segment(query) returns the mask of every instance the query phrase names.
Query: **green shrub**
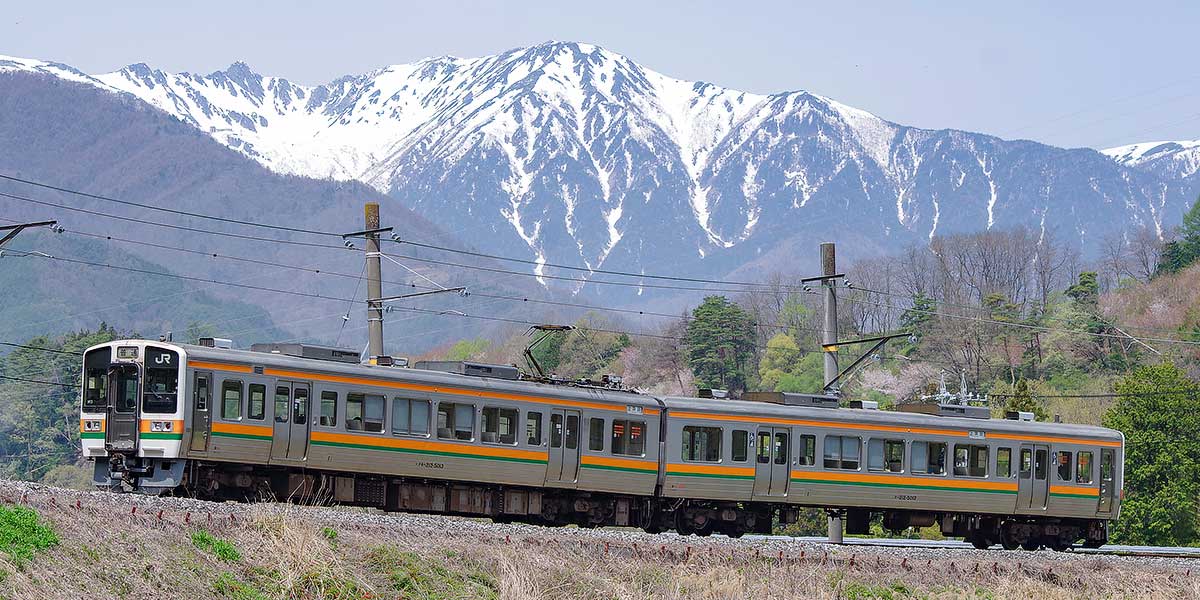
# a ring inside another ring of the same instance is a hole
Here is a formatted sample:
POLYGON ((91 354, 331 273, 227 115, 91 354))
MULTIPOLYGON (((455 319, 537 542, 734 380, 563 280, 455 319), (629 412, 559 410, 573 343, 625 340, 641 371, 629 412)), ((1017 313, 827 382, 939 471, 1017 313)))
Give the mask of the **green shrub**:
POLYGON ((60 540, 57 534, 48 526, 41 523, 39 513, 29 508, 17 506, 13 507, 0 507, 0 551, 6 553, 18 564, 32 559, 35 553, 58 545, 60 540))
POLYGON ((242 560, 240 554, 231 542, 216 537, 204 530, 198 530, 192 534, 191 538, 194 545, 198 548, 215 556, 223 561, 234 562, 242 560))

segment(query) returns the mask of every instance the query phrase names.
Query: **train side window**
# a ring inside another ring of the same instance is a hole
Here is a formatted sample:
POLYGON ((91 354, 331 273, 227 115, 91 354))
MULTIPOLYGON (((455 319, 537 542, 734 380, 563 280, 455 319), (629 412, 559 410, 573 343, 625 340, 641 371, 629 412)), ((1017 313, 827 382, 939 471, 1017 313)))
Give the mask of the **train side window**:
POLYGON ((347 395, 346 404, 346 416, 345 414, 346 429, 352 431, 363 431, 363 413, 364 395, 357 393, 351 393, 347 395))
POLYGON ((319 425, 326 427, 334 427, 338 424, 336 419, 338 395, 336 391, 321 391, 320 412, 319 425))
POLYGON ((1021 479, 1030 479, 1032 475, 1032 450, 1023 448, 1020 452, 1020 468, 1019 475, 1021 479))
POLYGON ((954 451, 954 475, 968 477, 987 477, 989 450, 987 446, 975 445, 956 445, 954 451))
POLYGON ((771 442, 771 433, 768 431, 759 431, 757 439, 756 462, 766 464, 770 462, 771 442))
POLYGON ((228 420, 240 420, 241 416, 242 392, 242 382, 239 380, 226 380, 222 382, 222 418, 228 420))
POLYGON ((803 466, 815 466, 816 439, 815 435, 801 435, 800 442, 799 464, 803 466))
POLYGON ((1011 448, 997 448, 996 467, 996 476, 1002 478, 1011 478, 1013 475, 1012 469, 1011 448))
POLYGON ((275 422, 284 423, 289 421, 289 400, 291 389, 287 386, 277 386, 274 397, 274 418, 275 422))
POLYGON ((250 384, 248 387, 248 408, 247 415, 249 419, 258 420, 262 421, 265 417, 265 385, 261 384, 250 384))
POLYGON ((1093 453, 1090 451, 1082 451, 1077 454, 1076 477, 1076 483, 1087 484, 1091 484, 1093 480, 1093 470, 1092 463, 1093 453))
POLYGON ((594 417, 589 419, 589 442, 588 446, 589 450, 599 452, 603 451, 604 439, 604 419, 594 417))
POLYGON ((789 434, 785 432, 777 432, 775 435, 775 446, 774 450, 775 454, 774 464, 784 465, 788 464, 790 452, 789 434))
POLYGON ((945 443, 919 441, 912 443, 912 473, 942 475, 946 474, 946 461, 947 447, 945 443))
POLYGON ((824 467, 830 469, 858 470, 860 464, 861 438, 853 436, 826 436, 824 443, 824 467))
POLYGON ((733 430, 731 438, 731 457, 734 462, 746 462, 748 458, 749 435, 748 431, 742 430, 733 430))
POLYGON ((1110 450, 1102 450, 1102 459, 1100 473, 1101 480, 1105 482, 1110 482, 1114 481, 1114 453, 1110 450))
POLYGON ((1072 453, 1068 451, 1060 451, 1058 454, 1058 460, 1057 469, 1058 479, 1062 481, 1071 481, 1072 477, 1072 453))
POLYGON ((485 407, 482 412, 483 419, 482 423, 481 440, 486 443, 496 443, 510 445, 516 445, 517 434, 516 430, 518 418, 518 413, 517 409, 495 407, 485 407))
POLYGON ((473 405, 443 402, 439 402, 437 412, 437 437, 443 439, 469 441, 473 440, 475 410, 473 405))
POLYGON ((551 447, 555 448, 559 448, 562 446, 563 434, 563 420, 562 415, 556 414, 551 414, 551 447))
POLYGON ((1046 480, 1048 473, 1048 461, 1047 450, 1041 449, 1037 449, 1034 456, 1034 478, 1038 480, 1046 480))
POLYGON ((542 443, 542 413, 538 412, 528 412, 526 416, 526 426, 527 444, 531 446, 540 446, 542 443))
POLYGON ((430 410, 428 401, 412 400, 394 396, 392 406, 392 435, 406 435, 427 436, 429 431, 429 418, 430 410))
POLYGON ((685 426, 682 432, 683 439, 682 450, 682 457, 684 461, 699 462, 721 462, 721 449, 722 429, 717 427, 685 426))
POLYGON ((871 439, 868 443, 868 470, 874 471, 903 472, 904 448, 904 442, 899 440, 891 440, 871 439))
POLYGON ((611 446, 611 452, 615 454, 633 456, 645 456, 645 422, 630 420, 614 420, 612 425, 611 446))
POLYGON ((567 415, 564 437, 564 447, 567 449, 574 449, 578 448, 579 434, 579 417, 576 415, 567 415))
POLYGON ((293 391, 293 423, 303 425, 307 424, 308 399, 308 389, 305 387, 296 387, 293 391))

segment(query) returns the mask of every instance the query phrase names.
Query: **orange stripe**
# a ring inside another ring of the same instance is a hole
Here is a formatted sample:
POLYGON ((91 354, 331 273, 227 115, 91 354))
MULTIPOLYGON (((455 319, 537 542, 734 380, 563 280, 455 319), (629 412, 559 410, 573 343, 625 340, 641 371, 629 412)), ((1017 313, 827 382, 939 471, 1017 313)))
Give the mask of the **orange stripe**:
MULTIPOLYGON (((871 431, 880 431, 961 437, 969 437, 968 432, 952 430, 867 424, 844 423, 825 421, 802 420, 766 417, 757 417, 703 413, 679 412, 671 412, 673 417, 709 420, 732 421, 806 426, 811 427, 838 428, 871 431)), ((1103 446, 1120 447, 1122 443, 1107 440, 1063 438, 987 432, 987 438, 1050 442, 1081 445, 1088 444, 1103 446)))
MULTIPOLYGON (((165 421, 167 420, 153 419, 140 419, 139 431, 145 433, 152 432, 151 425, 151 421, 165 421)), ((183 431, 183 420, 170 420, 172 426, 171 433, 179 433, 183 431)))
POLYGON ((928 478, 884 475, 872 475, 852 473, 841 473, 830 471, 792 471, 790 476, 794 479, 852 482, 935 487, 960 488, 1007 491, 1014 491, 1018 488, 1016 482, 984 481, 973 481, 961 479, 953 479, 933 477, 928 478))
POLYGON ((653 461, 607 457, 591 455, 583 455, 581 458, 581 464, 588 464, 651 471, 657 471, 657 462, 653 461))
POLYGON ((1099 497, 1099 489, 1095 488, 1071 486, 1050 486, 1049 491, 1053 494, 1062 494, 1085 497, 1099 497))
MULTIPOLYGON (((624 405, 618 407, 608 404, 533 396, 499 392, 488 392, 408 383, 385 380, 336 375, 327 375, 280 369, 266 368, 263 375, 295 379, 306 379, 340 383, 435 393, 443 393, 483 399, 502 399, 621 412, 627 412, 624 405)), ((247 373, 253 373, 253 368, 248 366, 194 361, 189 364, 194 368, 247 373)), ((643 408, 643 415, 651 416, 658 415, 660 410, 651 408, 643 408)))
POLYGON ((260 426, 240 424, 213 422, 211 426, 213 432, 218 432, 240 434, 263 436, 269 437, 273 436, 273 427, 269 426, 260 426))
POLYGON ((480 446, 444 441, 432 441, 347 434, 317 431, 312 431, 311 440, 338 443, 372 446, 383 448, 400 448, 441 452, 453 452, 468 455, 476 455, 535 460, 547 460, 548 453, 510 448, 480 446))
POLYGON ((734 467, 715 465, 708 465, 685 463, 668 463, 667 468, 668 472, 724 475, 755 476, 755 467, 734 467))

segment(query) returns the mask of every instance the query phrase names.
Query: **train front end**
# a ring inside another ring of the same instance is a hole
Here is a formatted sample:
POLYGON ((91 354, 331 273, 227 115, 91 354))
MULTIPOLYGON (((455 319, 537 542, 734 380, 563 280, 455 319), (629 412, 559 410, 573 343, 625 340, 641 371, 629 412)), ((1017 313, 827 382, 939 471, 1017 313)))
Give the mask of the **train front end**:
POLYGON ((156 494, 173 490, 182 484, 185 462, 182 458, 184 414, 186 352, 181 348, 165 343, 140 340, 120 340, 91 347, 84 352, 80 411, 80 433, 83 456, 95 462, 94 483, 100 488, 156 494))

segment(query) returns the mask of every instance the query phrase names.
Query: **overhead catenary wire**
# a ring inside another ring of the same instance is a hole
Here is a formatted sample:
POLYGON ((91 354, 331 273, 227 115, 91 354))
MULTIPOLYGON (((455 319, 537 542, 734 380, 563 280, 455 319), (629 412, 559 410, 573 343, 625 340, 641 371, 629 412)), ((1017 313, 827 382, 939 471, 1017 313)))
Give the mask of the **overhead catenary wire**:
POLYGON ((79 384, 70 384, 58 382, 52 382, 40 380, 30 379, 19 377, 14 377, 0 374, 0 379, 17 381, 32 384, 52 386, 59 386, 69 388, 78 388, 79 384))

